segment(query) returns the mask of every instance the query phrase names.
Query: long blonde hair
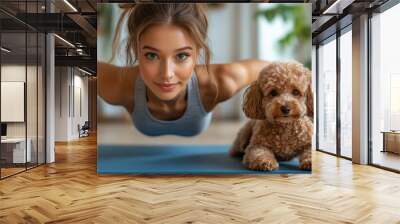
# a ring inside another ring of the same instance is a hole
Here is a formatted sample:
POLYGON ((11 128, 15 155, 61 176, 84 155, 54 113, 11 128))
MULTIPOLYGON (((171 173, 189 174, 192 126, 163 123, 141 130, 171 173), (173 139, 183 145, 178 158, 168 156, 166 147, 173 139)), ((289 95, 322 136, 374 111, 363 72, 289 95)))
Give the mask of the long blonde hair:
POLYGON ((210 62, 211 53, 207 43, 207 38, 208 22, 203 4, 187 3, 168 3, 164 4, 144 3, 135 3, 133 4, 120 4, 120 6, 123 10, 122 14, 118 22, 113 42, 113 49, 111 61, 115 58, 116 54, 119 49, 119 44, 121 32, 121 27, 126 16, 127 17, 128 37, 125 50, 127 58, 127 64, 132 65, 137 61, 140 36, 150 25, 169 23, 176 25, 186 30, 191 36, 196 44, 200 55, 200 50, 203 50, 204 54, 204 61, 208 70, 210 62))

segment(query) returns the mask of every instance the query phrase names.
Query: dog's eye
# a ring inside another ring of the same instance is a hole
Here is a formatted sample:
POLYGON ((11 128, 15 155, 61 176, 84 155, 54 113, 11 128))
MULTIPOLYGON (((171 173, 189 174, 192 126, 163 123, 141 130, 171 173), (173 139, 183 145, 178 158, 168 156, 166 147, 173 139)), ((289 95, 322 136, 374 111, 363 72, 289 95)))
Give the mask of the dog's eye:
POLYGON ((299 90, 295 89, 294 89, 292 93, 294 96, 300 96, 301 94, 299 90))
POLYGON ((278 94, 279 93, 275 90, 272 90, 270 93, 271 96, 277 96, 278 94))

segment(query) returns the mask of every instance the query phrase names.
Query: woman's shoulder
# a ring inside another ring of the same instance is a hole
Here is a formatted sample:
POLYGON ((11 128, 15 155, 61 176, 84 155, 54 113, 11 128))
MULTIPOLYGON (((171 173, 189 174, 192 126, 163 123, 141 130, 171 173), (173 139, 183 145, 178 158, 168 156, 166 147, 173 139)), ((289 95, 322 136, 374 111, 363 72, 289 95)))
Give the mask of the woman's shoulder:
POLYGON ((133 111, 134 98, 134 94, 136 79, 139 74, 139 70, 137 66, 119 66, 104 62, 98 61, 97 64, 97 74, 98 92, 101 97, 108 103, 113 105, 117 105, 124 106, 129 112, 133 111))
MULTIPOLYGON (((140 74, 138 66, 123 66, 119 67, 117 67, 119 68, 113 72, 115 72, 119 75, 120 79, 120 86, 123 93, 123 105, 127 110, 130 113, 132 113, 134 108, 135 90, 136 82, 137 78, 140 74)), ((114 83, 110 83, 111 86, 114 83)))
POLYGON ((196 65, 195 68, 195 74, 197 78, 199 85, 205 85, 210 84, 209 81, 210 83, 209 73, 208 75, 207 69, 205 65, 196 65))
POLYGON ((132 67, 127 67, 123 68, 123 73, 126 81, 124 85, 125 86, 125 90, 127 94, 128 97, 126 98, 125 107, 128 111, 130 113, 132 113, 134 108, 135 90, 135 89, 137 78, 140 75, 138 66, 134 66, 132 67))
MULTIPOLYGON (((251 79, 248 74, 257 74, 259 73, 258 69, 265 65, 257 61, 251 60, 244 60, 235 62, 222 64, 211 64, 209 67, 209 75, 203 75, 205 80, 211 79, 212 86, 215 86, 217 95, 215 100, 215 104, 226 101, 236 94, 239 90, 248 85, 251 79)), ((253 75, 255 79, 258 76, 253 75)), ((206 84, 209 81, 205 81, 206 84)), ((206 72, 201 73, 205 74, 206 72)))
POLYGON ((195 74, 197 78, 199 87, 200 97, 201 95, 201 100, 206 111, 208 112, 212 110, 216 105, 216 100, 218 93, 218 89, 214 74, 216 74, 211 70, 214 69, 212 65, 211 64, 207 70, 207 65, 196 65, 195 70, 195 74))

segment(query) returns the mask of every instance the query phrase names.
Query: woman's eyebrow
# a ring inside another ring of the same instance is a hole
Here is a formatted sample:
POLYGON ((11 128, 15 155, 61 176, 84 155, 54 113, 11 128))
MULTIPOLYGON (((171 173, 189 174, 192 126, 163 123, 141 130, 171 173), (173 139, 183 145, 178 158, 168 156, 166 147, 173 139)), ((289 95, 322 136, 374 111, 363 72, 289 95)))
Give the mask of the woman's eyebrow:
POLYGON ((189 50, 193 50, 193 48, 189 46, 185 46, 187 47, 183 47, 175 50, 176 51, 189 50))
POLYGON ((160 51, 159 50, 153 47, 147 45, 143 46, 142 50, 143 49, 148 49, 156 51, 160 51))
MULTIPOLYGON (((189 46, 187 46, 174 50, 176 51, 189 50, 193 50, 193 48, 189 46)), ((156 48, 146 45, 141 49, 148 49, 153 50, 158 52, 160 51, 156 48)))

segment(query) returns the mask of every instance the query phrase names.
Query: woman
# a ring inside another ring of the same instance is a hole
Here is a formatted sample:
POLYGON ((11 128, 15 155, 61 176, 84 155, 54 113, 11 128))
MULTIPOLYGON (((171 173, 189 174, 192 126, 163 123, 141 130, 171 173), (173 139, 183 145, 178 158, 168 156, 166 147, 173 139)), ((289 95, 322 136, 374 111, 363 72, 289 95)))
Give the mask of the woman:
POLYGON ((246 60, 225 64, 210 64, 210 51, 207 44, 207 18, 202 4, 187 4, 183 3, 167 4, 143 4, 125 5, 124 10, 117 27, 117 34, 114 39, 114 50, 117 48, 122 21, 127 17, 128 35, 128 43, 126 47, 127 61, 132 67, 119 67, 104 63, 98 62, 98 78, 99 94, 107 103, 124 106, 131 115, 136 128, 144 134, 151 136, 170 134, 184 136, 194 136, 206 129, 211 121, 212 111, 216 105, 232 97, 240 90, 255 80, 262 68, 266 66, 268 62, 257 60, 246 60), (202 57, 206 60, 204 64, 198 63, 202 57))

